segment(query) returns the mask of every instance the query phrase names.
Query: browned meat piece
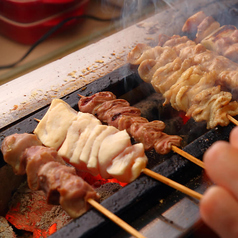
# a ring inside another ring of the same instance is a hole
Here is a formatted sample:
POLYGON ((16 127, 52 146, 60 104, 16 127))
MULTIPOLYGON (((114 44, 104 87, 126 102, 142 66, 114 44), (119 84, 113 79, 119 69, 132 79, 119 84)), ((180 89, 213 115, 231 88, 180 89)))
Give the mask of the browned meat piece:
POLYGON ((143 60, 150 59, 155 59, 160 56, 163 52, 164 51, 163 47, 159 46, 157 46, 153 48, 149 46, 146 44, 137 44, 137 45, 128 55, 127 59, 131 64, 136 65, 140 64, 143 60))
MULTIPOLYGON (((18 163, 16 159, 20 160, 20 154, 22 158, 21 166, 21 173, 25 172, 27 174, 28 186, 34 190, 44 190, 46 194, 49 203, 60 204, 65 211, 73 218, 77 217, 88 210, 89 205, 86 201, 90 198, 99 200, 99 196, 93 188, 79 177, 76 174, 75 168, 66 166, 64 161, 55 149, 37 145, 33 146, 37 141, 35 136, 32 137, 27 134, 21 134, 17 135, 15 134, 4 139, 2 147, 3 151, 3 155, 6 162, 11 161, 11 154, 15 159, 13 165, 15 168, 18 163), (29 143, 28 139, 31 140, 34 142, 29 143), (25 139, 26 144, 22 143, 25 139), (8 152, 8 148, 10 148, 10 153, 8 152), (22 148, 17 146, 22 145, 22 148)), ((19 169, 15 171, 19 174, 19 169)))
MULTIPOLYGON (((179 52, 177 52, 181 60, 186 60, 184 59, 192 58, 195 56, 193 55, 198 55, 204 53, 202 52, 207 52, 207 51, 206 47, 200 44, 193 44, 195 45, 190 44, 188 45, 181 49, 181 47, 179 52)), ((207 57, 204 57, 204 61, 208 60, 207 59, 207 57)), ((211 54, 210 57, 213 57, 211 54)))
POLYGON ((62 164, 65 164, 64 160, 60 157, 55 149, 41 146, 30 146, 32 147, 26 149, 23 155, 25 159, 26 163, 26 170, 28 183, 29 187, 33 190, 39 190, 38 173, 39 169, 45 164, 51 161, 56 161, 62 164))
POLYGON ((141 114, 140 110, 137 108, 130 106, 126 106, 128 107, 119 107, 113 108, 107 112, 106 112, 105 116, 107 117, 107 124, 113 126, 118 127, 118 121, 120 116, 123 115, 134 117, 139 117, 141 114))
POLYGON ((226 48, 234 42, 238 42, 233 40, 237 39, 236 38, 236 34, 235 31, 237 31, 235 26, 230 25, 226 25, 221 27, 213 33, 202 40, 201 43, 203 45, 208 49, 216 52, 220 54, 223 54, 226 48))
POLYGON ((153 148, 155 143, 159 140, 162 134, 162 130, 164 130, 165 126, 165 124, 161 121, 151 121, 153 122, 141 123, 132 123, 129 131, 135 140, 143 143, 145 150, 149 150, 153 148))
POLYGON ((173 36, 167 41, 163 44, 163 47, 167 46, 173 48, 173 47, 178 45, 180 44, 187 43, 185 42, 190 41, 188 37, 186 36, 182 36, 182 37, 178 35, 175 35, 173 36))
POLYGON ((88 97, 82 97, 80 101, 78 103, 79 110, 83 112, 89 112, 91 113, 94 108, 98 105, 105 101, 110 100, 116 99, 116 96, 113 94, 109 92, 100 92, 98 93, 88 97))
POLYGON ((156 71, 156 70, 170 62, 174 61, 177 57, 176 51, 169 47, 164 47, 164 50, 162 54, 156 59, 149 59, 142 61, 138 68, 138 72, 141 78, 146 82, 150 82, 153 75, 156 71))
MULTIPOLYGON (((164 104, 170 103, 173 108, 187 112, 187 116, 192 116, 197 121, 206 121, 208 129, 213 128, 218 125, 225 126, 230 122, 226 115, 238 115, 238 103, 232 100, 232 92, 238 85, 238 64, 221 55, 206 49, 206 47, 200 44, 196 44, 187 38, 174 35, 175 36, 169 38, 163 45, 165 47, 170 47, 175 51, 178 56, 175 60, 159 67, 155 70, 151 66, 151 62, 149 62, 147 70, 144 72, 138 70, 140 75, 141 73, 143 81, 150 82, 156 91, 162 94, 165 98, 164 104), (231 91, 229 92, 221 91, 220 87, 215 86, 219 85, 231 91), (150 75, 150 79, 144 79, 143 74, 150 75)), ((160 61, 159 56, 155 61, 154 59, 152 66, 157 64, 156 61, 160 61)), ((238 37, 238 33, 233 32, 234 39, 238 37)), ((146 61, 142 61, 143 68, 146 68, 146 61)))
POLYGON ((175 135, 173 136, 169 135, 165 133, 162 133, 160 139, 155 142, 154 147, 156 152, 162 154, 166 154, 170 152, 172 148, 172 145, 177 146, 179 146, 181 142, 181 138, 175 135))
POLYGON ((182 31, 187 33, 193 36, 194 35, 196 34, 196 37, 195 42, 198 43, 213 32, 217 30, 220 26, 220 25, 217 21, 216 22, 212 16, 208 16, 202 11, 200 11, 188 18, 184 25, 182 29, 182 31))
MULTIPOLYGON (((109 102, 109 98, 106 96, 104 103, 100 98, 101 102, 99 105, 99 100, 97 100, 97 97, 101 98, 103 97, 102 93, 105 95, 111 95, 111 98, 117 97, 114 95, 113 97, 112 93, 108 92, 108 94, 105 94, 105 92, 100 92, 98 93, 97 93, 92 96, 94 101, 97 101, 98 103, 90 112, 100 120, 103 122, 113 126, 117 127, 118 122, 119 118, 121 115, 134 116, 140 116, 141 113, 139 109, 130 106, 129 102, 123 99, 111 99, 109 102)), ((89 112, 88 107, 84 105, 80 102, 81 100, 85 100, 85 98, 81 98, 79 101, 80 109, 81 112, 89 112)), ((92 102, 91 100, 90 103, 92 102)))
POLYGON ((123 106, 127 107, 130 106, 129 102, 123 99, 113 99, 115 100, 105 101, 100 104, 92 110, 92 114, 98 118, 100 120, 105 123, 107 122, 107 114, 106 116, 107 111, 112 109, 113 108, 121 107, 123 106))
POLYGON ((130 134, 129 132, 130 128, 133 123, 146 123, 149 121, 146 118, 142 117, 134 117, 123 115, 122 114, 119 118, 118 123, 118 129, 121 130, 122 130, 126 129, 129 134, 130 134))
POLYGON ((21 175, 25 174, 26 162, 26 158, 22 156, 26 148, 33 146, 42 145, 42 143, 38 139, 36 135, 24 133, 22 134, 15 134, 8 136, 4 139, 2 143, 1 148, 5 162, 12 166, 13 169, 15 174, 20 175, 21 175))
POLYGON ((197 32, 197 28, 202 21, 206 18, 206 14, 202 11, 200 11, 196 13, 187 19, 182 29, 182 31, 187 33, 190 34, 195 34, 197 32))
POLYGON ((73 218, 77 218, 78 217, 88 210, 90 207, 89 203, 87 203, 87 199, 91 198, 97 201, 98 201, 100 197, 99 196, 92 187, 81 178, 79 176, 75 176, 68 173, 62 173, 61 178, 62 185, 61 186, 58 191, 59 191, 60 195, 60 204, 64 210, 66 210, 69 215, 73 218))
POLYGON ((202 22, 201 22, 197 28, 197 32, 195 42, 198 43, 202 41, 202 40, 220 27, 220 26, 219 22, 215 21, 213 17, 209 16, 205 18, 204 18, 202 22))
POLYGON ((47 201, 52 204, 60 204, 67 212, 73 219, 78 217, 88 210, 90 206, 87 202, 88 199, 91 198, 95 200, 99 200, 99 196, 93 189, 93 188, 80 177, 76 175, 75 168, 66 166, 62 166, 59 162, 49 162, 42 166, 38 173, 40 183, 40 187, 47 195, 47 201))
POLYGON ((227 47, 228 48, 224 51, 223 55, 228 58, 232 60, 233 61, 238 62, 238 43, 235 43, 231 45, 227 47))
MULTIPOLYGON (((217 74, 217 81, 220 85, 224 86, 229 90, 233 91, 232 90, 238 86, 238 73, 237 75, 238 68, 238 64, 221 55, 220 55, 213 51, 207 50, 206 47, 200 44, 196 44, 198 45, 189 45, 185 47, 180 49, 180 52, 177 52, 179 57, 182 61, 189 59, 193 62, 193 65, 200 65, 207 71, 215 71, 217 74)), ((160 70, 159 68, 155 73, 154 75, 160 70)), ((173 48, 176 47, 175 45, 173 48)))
POLYGON ((191 19, 196 22, 200 22, 198 26, 196 23, 193 30, 193 34, 196 30, 196 37, 195 42, 200 43, 206 47, 206 48, 226 57, 235 62, 238 62, 237 49, 238 51, 238 32, 237 28, 233 25, 225 25, 220 27, 220 24, 214 20, 212 16, 207 16, 202 12, 198 12, 192 16, 186 21, 184 26, 182 30, 185 32, 189 33, 190 28, 187 22, 191 22, 191 19))
MULTIPOLYGON (((141 142, 144 146, 144 148, 148 150, 153 148, 155 143, 160 140, 160 136, 164 134, 162 131, 165 127, 165 124, 161 121, 156 121, 148 122, 148 120, 144 118, 140 117, 141 113, 139 109, 131 106, 126 106, 122 103, 115 104, 116 99, 112 101, 115 106, 110 109, 106 110, 108 108, 109 108, 110 102, 107 100, 100 105, 98 104, 95 111, 97 111, 96 116, 106 121, 108 125, 114 126, 120 130, 126 129, 130 136, 134 138, 137 142, 141 142), (101 111, 103 115, 99 115, 101 111), (105 106, 106 109, 103 109, 105 103, 105 106), (100 107, 100 111, 98 109, 100 107)), ((173 142, 170 143, 176 146, 180 146, 181 137, 177 136, 173 136, 173 142)), ((169 152, 169 148, 162 148, 158 146, 157 154, 165 151, 169 152)), ((80 109, 83 113, 85 111, 82 105, 80 109)), ((164 143, 165 146, 169 145, 171 150, 171 145, 168 143, 164 143)), ((95 110, 92 107, 90 114, 95 110)), ((98 94, 95 94, 94 98, 96 98, 98 94)), ((78 104, 81 105, 80 99, 78 104)), ((170 136, 168 134, 168 139, 169 141, 170 136)))
POLYGON ((159 46, 163 46, 165 42, 169 40, 171 37, 169 37, 169 36, 164 34, 160 34, 158 37, 158 44, 159 46))
POLYGON ((74 175, 76 175, 76 171, 74 167, 64 166, 61 164, 57 162, 53 161, 49 161, 48 163, 42 165, 38 171, 39 187, 38 189, 42 189, 45 193, 47 196, 47 202, 51 204, 55 204, 55 205, 59 204, 59 197, 60 195, 58 189, 60 188, 61 184, 61 174, 64 173, 68 173, 74 175))

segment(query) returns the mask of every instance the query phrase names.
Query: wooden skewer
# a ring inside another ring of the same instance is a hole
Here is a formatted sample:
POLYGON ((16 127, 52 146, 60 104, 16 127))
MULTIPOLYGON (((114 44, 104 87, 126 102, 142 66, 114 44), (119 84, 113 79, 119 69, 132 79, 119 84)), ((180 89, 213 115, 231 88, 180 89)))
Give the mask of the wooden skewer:
POLYGON ((196 164, 204 169, 205 169, 205 165, 204 165, 203 161, 200 160, 186 152, 177 147, 173 145, 172 146, 172 150, 177 153, 184 157, 192 162, 196 164))
MULTIPOLYGON (((177 153, 194 163, 205 169, 205 167, 204 163, 200 160, 191 155, 177 147, 173 145, 172 146, 172 150, 177 153)), ((237 126, 238 126, 238 121, 233 117, 228 114, 227 115, 228 119, 237 126)))
POLYGON ((118 217, 114 214, 112 213, 97 202, 91 198, 90 197, 87 201, 88 203, 98 210, 103 214, 106 216, 122 228, 132 235, 139 238, 144 238, 146 237, 141 234, 135 229, 118 217))
POLYGON ((237 126, 238 126, 238 121, 234 118, 231 116, 227 114, 228 119, 237 126))
POLYGON ((35 121, 40 122, 40 119, 34 118, 35 121))
POLYGON ((82 94, 77 94, 78 96, 82 98, 87 97, 82 95, 80 95, 82 94))
POLYGON ((151 177, 164 183, 169 186, 174 188, 186 194, 199 200, 203 197, 203 195, 184 186, 170 179, 155 172, 146 168, 145 167, 142 171, 142 172, 151 177))

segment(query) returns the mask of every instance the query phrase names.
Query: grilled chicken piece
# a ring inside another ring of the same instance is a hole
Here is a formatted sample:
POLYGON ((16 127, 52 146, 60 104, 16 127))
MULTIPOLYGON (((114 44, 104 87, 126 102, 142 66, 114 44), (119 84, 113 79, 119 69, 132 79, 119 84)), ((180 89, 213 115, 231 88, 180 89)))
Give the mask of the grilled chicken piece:
POLYGON ((190 34, 195 35, 197 31, 197 28, 202 21, 207 17, 205 13, 202 11, 200 11, 196 13, 187 19, 182 29, 183 32, 190 34))
POLYGON ((220 23, 214 20, 215 19, 211 16, 207 16, 207 17, 203 19, 203 20, 199 25, 197 28, 197 32, 195 42, 197 43, 201 42, 204 38, 208 36, 218 29, 220 27, 220 23))
POLYGON ((193 37, 195 35, 196 35, 195 42, 197 43, 201 42, 204 38, 211 34, 219 28, 220 26, 219 22, 215 21, 215 19, 211 16, 207 16, 203 11, 199 11, 187 19, 183 27, 182 26, 182 31, 189 34, 193 37))
POLYGON ((94 95, 87 97, 82 97, 80 103, 79 108, 80 106, 84 107, 85 110, 83 111, 86 113, 91 113, 94 108, 96 108, 96 106, 101 104, 102 102, 106 101, 110 101, 114 99, 116 99, 116 97, 115 95, 110 93, 111 92, 101 92, 100 97, 95 97, 95 95, 94 95))
POLYGON ((156 71, 156 70, 170 62, 174 61, 177 57, 176 51, 169 47, 165 47, 165 49, 161 55, 156 59, 147 59, 142 61, 138 68, 138 72, 140 76, 144 81, 148 83, 150 82, 153 75, 156 71))
POLYGON ((46 146, 52 147, 57 149, 60 147, 66 136, 68 128, 72 123, 74 121, 77 119, 77 112, 66 103, 59 99, 58 99, 54 99, 51 104, 47 112, 43 118, 38 124, 35 130, 34 129, 34 134, 37 135, 41 142, 46 146), (59 103, 59 100, 60 100, 61 103, 59 103))
POLYGON ((14 173, 18 175, 22 175, 25 174, 26 164, 26 157, 24 156, 23 155, 26 148, 33 146, 42 145, 41 141, 38 139, 36 135, 24 133, 25 134, 14 134, 5 138, 2 143, 1 148, 5 162, 9 164, 13 169, 14 173))
POLYGON ((141 173, 144 168, 146 167, 147 163, 147 159, 144 154, 144 148, 142 143, 138 143, 127 147, 125 150, 113 159, 111 164, 107 167, 107 172, 114 177, 116 177, 119 181, 126 182, 131 182, 137 178, 141 173))
MULTIPOLYGON (((238 65, 227 58, 212 51, 206 49, 206 47, 200 44, 196 44, 185 37, 173 36, 167 41, 163 42, 163 46, 166 47, 170 46, 177 54, 177 58, 170 62, 154 70, 150 63, 144 74, 153 76, 145 79, 146 82, 151 82, 152 85, 157 92, 162 93, 165 98, 164 104, 170 103, 177 110, 182 110, 187 112, 187 116, 191 116, 197 121, 207 120, 207 128, 213 128, 218 125, 225 126, 229 123, 229 121, 226 115, 228 114, 233 116, 238 114, 238 104, 236 101, 232 101, 232 90, 237 87, 238 77, 238 65), (221 91, 220 87, 216 87, 217 84, 227 88, 230 92, 221 91)), ((156 60, 160 60, 158 56, 152 65, 156 65, 156 60)), ((141 78, 144 78, 143 71, 138 72, 142 75, 141 78)), ((147 68, 144 60, 143 63, 143 68, 147 68)))
MULTIPOLYGON (((101 122, 92 115, 88 113, 81 113, 77 120, 75 121, 69 126, 66 137, 60 149, 59 150, 59 154, 64 157, 69 158, 71 163, 78 163, 80 159, 81 154, 85 144, 88 139, 89 136, 94 129, 96 125, 101 125, 101 122)), ((83 164, 82 166, 86 167, 86 163, 85 166, 83 164)))
POLYGON ((24 151, 23 157, 25 158, 26 164, 26 170, 28 185, 30 189, 35 190, 39 190, 40 188, 38 178, 38 172, 43 165, 51 161, 54 161, 64 165, 65 164, 64 160, 60 157, 55 149, 41 146, 32 146, 28 148, 24 151))
POLYGON ((230 25, 226 25, 219 28, 214 32, 208 36, 204 38, 201 42, 201 44, 205 46, 206 48, 210 50, 215 51, 220 54, 221 54, 224 52, 224 48, 227 48, 232 41, 232 33, 233 33, 238 29, 234 26, 230 25))
POLYGON ((146 44, 137 44, 137 46, 128 54, 127 58, 128 62, 129 62, 134 65, 139 65, 143 60, 150 59, 155 59, 161 55, 165 49, 163 47, 159 46, 157 46, 153 48, 149 46, 146 44))
MULTIPOLYGON (((163 67, 162 67, 156 71, 152 78, 151 83, 155 90, 155 91, 163 94, 173 86, 177 81, 184 71, 193 65, 193 63, 190 59, 186 60, 183 63, 182 61, 178 56, 173 62, 169 63, 163 67)), ((165 105, 167 102, 166 100, 165 105)))
POLYGON ((43 191, 47 194, 47 201, 52 204, 60 204, 65 211, 73 218, 77 218, 87 211, 91 207, 87 202, 88 199, 91 198, 95 200, 99 200, 99 196, 92 187, 76 174, 75 168, 66 166, 62 166, 59 162, 50 162, 41 167, 38 174, 40 186, 43 191))
POLYGON ((6 162, 10 161, 17 174, 20 172, 16 168, 16 164, 20 164, 15 161, 13 164, 11 159, 8 159, 12 156, 20 160, 22 154, 22 161, 24 161, 19 168, 22 175, 24 171, 27 175, 28 186, 33 190, 43 190, 46 194, 48 202, 52 204, 60 204, 65 211, 73 218, 77 217, 88 210, 89 206, 87 203, 88 198, 92 198, 99 201, 99 196, 94 189, 81 178, 77 176, 75 168, 67 166, 61 156, 60 157, 55 149, 39 145, 35 146, 30 144, 35 144, 35 135, 28 136, 26 134, 11 135, 5 138, 2 145, 3 156, 6 162), (10 147, 10 153, 6 150, 10 147), (27 142, 22 144, 22 141, 27 142), (25 145, 22 148, 21 145, 25 145), (24 148, 24 151, 21 149, 24 148))
MULTIPOLYGON (((121 103, 121 99, 117 99, 113 99, 112 102, 113 106, 113 110, 110 111, 110 108, 108 111, 103 109, 105 104, 105 108, 109 108, 110 101, 106 100, 99 105, 99 104, 94 107, 97 109, 90 108, 92 109, 91 113, 96 111, 95 115, 99 118, 104 118, 108 125, 112 125, 116 127, 120 130, 126 130, 135 140, 135 141, 143 143, 145 149, 148 150, 154 148, 155 143, 159 141, 161 136, 165 134, 162 131, 165 126, 163 122, 159 121, 148 122, 148 120, 144 118, 140 117, 140 110, 136 109, 137 108, 127 106, 125 103, 121 103), (139 113, 135 113, 134 110, 135 109, 139 113), (116 100, 120 103, 115 103, 116 100)), ((182 139, 178 136, 171 136, 171 143, 164 143, 164 146, 170 146, 165 148, 158 146, 156 152, 161 154, 164 153, 168 153, 171 149, 171 144, 179 146, 182 139)), ((84 112, 88 109, 87 105, 82 103, 80 99, 78 104, 80 111, 84 112)), ((101 92, 94 94, 94 98, 99 97, 101 98, 101 92)), ((170 136, 166 137, 169 141, 170 136)), ((85 101, 85 97, 83 97, 82 100, 85 101)))
POLYGON ((222 26, 210 16, 206 16, 203 12, 198 12, 189 18, 185 23, 182 29, 185 33, 190 33, 189 21, 199 23, 199 25, 195 24, 193 28, 193 35, 196 30, 196 37, 195 42, 200 43, 206 47, 206 48, 226 57, 235 62, 238 62, 237 49, 238 51, 238 32, 237 28, 233 25, 226 25, 222 26))
MULTIPOLYGON (((130 137, 126 131, 127 130, 120 131, 115 127, 102 125, 100 121, 95 117, 92 114, 79 112, 75 119, 75 114, 68 120, 72 123, 68 123, 66 131, 66 127, 62 128, 67 132, 64 132, 64 138, 58 151, 59 155, 63 157, 65 161, 71 164, 79 170, 88 172, 98 176, 99 172, 103 178, 111 178, 112 176, 107 170, 108 166, 112 164, 115 157, 119 156, 127 147, 131 147, 133 151, 137 148, 131 145, 130 137)), ((118 104, 129 105, 122 100, 118 103, 114 102, 115 95, 107 92, 102 92, 98 98, 94 96, 87 97, 83 97, 82 102, 79 104, 87 110, 94 110, 96 115, 100 112, 104 112, 108 121, 110 119, 114 124, 122 113, 129 116, 135 115, 140 116, 140 110, 136 108, 126 106, 116 111, 118 104), (106 102, 112 98, 112 102, 107 103, 107 110, 106 111, 99 107, 103 97, 106 98, 106 102), (96 107, 92 107, 93 104, 96 107)), ((55 101, 53 100, 52 104, 46 114, 41 121, 47 121, 48 118, 51 118, 51 123, 55 123, 59 125, 63 123, 65 120, 62 116, 64 112, 69 116, 72 110, 66 103, 59 99, 55 101), (55 108, 59 110, 57 115, 55 108), (62 119, 62 121, 57 121, 62 119)), ((145 166, 144 161, 148 161, 144 151, 144 146, 140 152, 141 162, 141 167, 145 166)), ((132 170, 133 168, 129 162, 124 166, 128 166, 127 170, 132 170)), ((49 141, 50 138, 48 138, 46 133, 43 138, 45 141, 49 141)), ((54 135, 54 140, 58 142, 62 138, 57 138, 57 135, 54 135)), ((41 125, 40 129, 36 128, 36 131, 45 130, 41 125)), ((52 134, 49 127, 48 135, 50 137, 52 134)), ((118 168, 118 175, 121 177, 121 172, 118 168)), ((58 132, 58 136, 62 136, 62 132, 58 132)), ((113 175, 117 180, 117 172, 113 175)), ((126 163, 122 158, 121 163, 126 163)), ((135 174, 135 172, 131 171, 131 174, 135 174)), ((48 124, 44 125, 48 128, 48 124)), ((58 149, 57 145, 54 149, 58 149)), ((59 126, 58 130, 61 130, 59 126)), ((137 173, 138 177, 140 174, 137 173)))

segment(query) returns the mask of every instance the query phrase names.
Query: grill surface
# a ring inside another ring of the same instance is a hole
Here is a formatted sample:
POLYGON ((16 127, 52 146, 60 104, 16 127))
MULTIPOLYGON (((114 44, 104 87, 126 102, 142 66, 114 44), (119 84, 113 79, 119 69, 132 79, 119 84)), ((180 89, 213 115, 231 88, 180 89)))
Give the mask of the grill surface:
MULTIPOLYGON (((144 229, 145 221, 143 217, 151 210, 157 210, 153 213, 160 224, 156 229, 167 237, 169 233, 174 235, 169 237, 177 237, 189 231, 199 218, 197 210, 192 216, 193 223, 188 223, 182 226, 162 214, 174 210, 175 203, 180 202, 185 198, 194 206, 198 209, 198 200, 189 198, 169 187, 143 174, 140 177, 102 202, 103 206, 120 217, 128 223, 135 223, 137 230, 144 229)), ((150 85, 142 82, 136 72, 136 67, 125 66, 98 80, 88 85, 86 89, 80 89, 69 95, 63 98, 67 103, 77 110, 78 94, 89 95, 99 91, 103 91, 107 90, 115 93, 117 97, 130 98, 131 104, 134 104, 155 92, 150 85), (123 70, 125 74, 122 79, 119 73, 123 70)), ((179 182, 183 184, 187 184, 193 189, 202 189, 201 192, 205 190, 209 183, 204 183, 202 176, 202 169, 176 154, 172 153, 165 155, 157 155, 153 151, 147 153, 149 159, 148 168, 154 171, 179 182)), ((58 237, 93 237, 97 234, 106 237, 111 237, 121 230, 119 227, 92 208, 91 210, 52 235, 53 238, 58 237)), ((184 150, 200 159, 208 147, 217 140, 228 140, 229 134, 234 125, 219 127, 209 131, 206 131, 204 123, 194 123, 191 119, 184 127, 189 135, 187 140, 192 142, 185 146, 184 150), (193 133, 198 130, 200 134, 193 133), (192 131, 195 124, 197 126, 192 131)), ((37 123, 34 118, 41 119, 49 107, 46 107, 1 130, 0 135, 1 141, 8 135, 15 133, 22 133, 26 132, 31 133, 35 128, 37 123)), ((152 237, 150 229, 144 231, 147 237, 152 237)), ((5 165, 1 156, 1 166, 5 165)), ((121 236, 129 236, 122 232, 121 236)))

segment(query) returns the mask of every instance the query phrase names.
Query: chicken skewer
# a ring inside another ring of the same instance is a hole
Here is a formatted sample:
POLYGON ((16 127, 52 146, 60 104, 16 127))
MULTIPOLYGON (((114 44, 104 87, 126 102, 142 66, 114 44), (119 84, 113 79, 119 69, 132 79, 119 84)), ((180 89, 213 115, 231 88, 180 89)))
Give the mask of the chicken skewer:
MULTIPOLYGON (((166 63, 162 66, 156 67, 156 62, 163 58, 163 53, 159 56, 156 49, 154 55, 146 57, 148 48, 137 46, 128 54, 128 62, 139 65, 138 70, 140 76, 145 82, 150 82, 156 91, 163 94, 165 98, 165 104, 170 102, 173 107, 178 110, 182 110, 187 112, 187 116, 191 116, 197 121, 207 120, 207 128, 213 128, 218 125, 225 126, 230 122, 226 114, 233 116, 238 115, 238 102, 232 101, 232 95, 230 92, 222 91, 220 84, 224 87, 232 88, 236 81, 234 76, 230 78, 232 72, 238 72, 238 65, 224 57, 220 56, 213 52, 207 50, 205 47, 190 40, 186 37, 175 36, 171 37, 164 37, 160 42, 161 48, 169 47, 177 54, 177 58, 172 57, 173 62, 166 63), (226 74, 227 78, 225 78, 225 71, 229 67, 230 73, 226 74), (152 75, 152 77, 147 77, 147 75, 152 75)), ((153 47, 148 49, 152 51, 153 47)))
MULTIPOLYGON (((101 122, 92 115, 88 113, 76 112, 66 103, 59 99, 54 99, 50 107, 45 115, 39 123, 34 132, 45 146, 52 146, 57 149, 59 154, 63 157, 66 162, 71 164, 79 170, 88 172, 94 175, 100 174, 103 178, 108 178, 113 177, 122 182, 130 183, 134 180, 143 172, 149 175, 149 170, 145 168, 147 163, 147 158, 144 153, 144 148, 142 143, 131 145, 130 137, 125 130, 121 131, 112 126, 102 125, 105 129, 101 132, 96 128, 100 125, 93 126, 90 117, 94 122, 101 122), (84 128, 83 132, 75 129, 73 122, 81 123, 84 128), (84 141, 85 137, 83 133, 87 132, 87 127, 91 128, 89 140, 84 141), (65 124, 65 120, 70 121, 76 114, 76 117, 67 128, 62 128, 65 124), (80 116, 86 116, 88 126, 85 126, 83 118, 80 116), (102 136, 109 127, 110 128, 108 136, 102 136), (86 164, 84 160, 85 156, 88 159, 86 164), (55 124, 55 130, 50 126, 55 124), (75 132, 71 135, 71 128, 75 132), (110 130, 112 130, 114 134, 110 134, 110 130), (79 136, 79 138, 75 140, 75 136, 79 136), (75 154, 78 156, 76 161, 75 154), (79 149, 82 153, 78 153, 79 149), (78 117, 78 113, 81 115, 78 117), (80 145, 78 149, 77 145, 80 145), (66 150, 63 148, 69 148, 66 150)), ((190 196, 200 199, 202 195, 159 174, 156 179, 164 183, 177 189, 182 192, 186 191, 186 194, 190 194, 190 196)))
POLYGON ((63 159, 54 148, 44 147, 36 135, 24 133, 25 134, 14 134, 9 136, 4 139, 1 148, 5 162, 9 164, 12 167, 15 174, 20 175, 27 174, 27 180, 29 188, 33 190, 42 190, 45 192, 48 202, 54 204, 60 204, 65 211, 73 218, 78 217, 88 209, 87 205, 85 200, 90 197, 97 200, 99 199, 99 195, 93 190, 94 189, 78 176, 77 177, 75 168, 67 166, 63 159))
POLYGON ((116 127, 103 125, 96 117, 88 113, 78 112, 73 109, 65 102, 59 99, 54 99, 45 115, 40 121, 34 131, 42 143, 46 146, 55 148, 65 161, 82 171, 88 172, 95 176, 99 174, 106 179, 114 177, 121 182, 129 183, 135 179, 140 175, 142 169, 145 168, 148 160, 145 154, 143 144, 139 143, 132 145, 130 137, 125 130, 119 131, 116 127))
POLYGON ((7 137, 4 140, 1 147, 5 162, 12 166, 12 167, 16 175, 22 175, 26 173, 29 187, 33 190, 43 190, 46 195, 48 203, 57 205, 60 204, 65 211, 73 218, 77 218, 84 213, 90 208, 89 204, 95 208, 132 235, 139 238, 144 238, 144 236, 117 216, 106 209, 97 202, 99 199, 99 194, 88 184, 80 177, 76 175, 76 171, 74 167, 67 166, 62 158, 58 154, 56 150, 52 148, 42 146, 42 144, 35 135, 26 133, 22 134, 14 134, 7 137))
POLYGON ((169 136, 161 131, 165 128, 165 124, 161 121, 148 122, 148 120, 140 116, 140 110, 134 107, 131 107, 127 101, 122 99, 116 99, 116 97, 113 93, 109 92, 99 92, 91 96, 87 97, 79 95, 81 97, 78 103, 79 110, 83 112, 90 113, 97 117, 103 122, 108 124, 114 126, 120 130, 126 129, 128 133, 132 137, 137 141, 143 143, 145 150, 151 149, 154 147, 157 153, 162 154, 168 153, 171 149, 175 152, 181 155, 196 164, 203 168, 204 168, 204 163, 193 156, 178 148, 182 139, 182 138, 178 136, 169 136))
POLYGON ((238 45, 238 29, 233 25, 227 25, 221 26, 218 22, 214 20, 212 16, 208 16, 202 11, 200 11, 188 18, 184 25, 182 29, 183 32, 187 33, 192 36, 196 34, 196 38, 194 39, 196 43, 200 43, 208 49, 217 52, 217 53, 226 57, 235 62, 238 61, 237 53, 238 45))

